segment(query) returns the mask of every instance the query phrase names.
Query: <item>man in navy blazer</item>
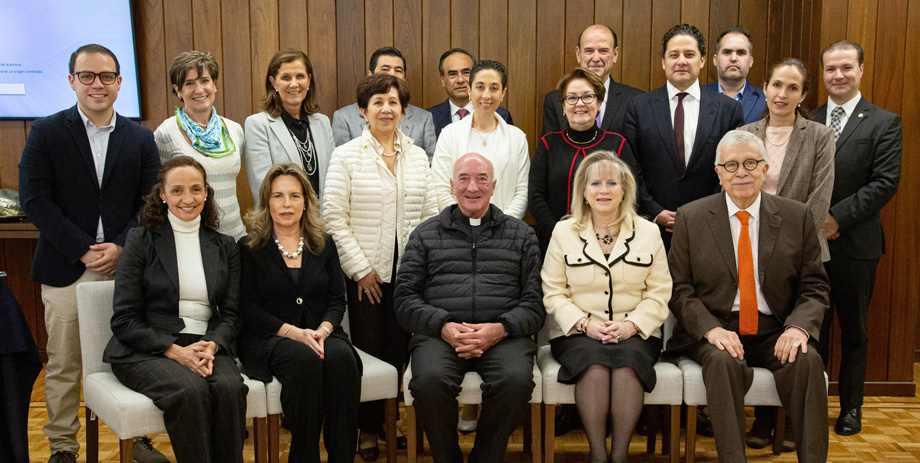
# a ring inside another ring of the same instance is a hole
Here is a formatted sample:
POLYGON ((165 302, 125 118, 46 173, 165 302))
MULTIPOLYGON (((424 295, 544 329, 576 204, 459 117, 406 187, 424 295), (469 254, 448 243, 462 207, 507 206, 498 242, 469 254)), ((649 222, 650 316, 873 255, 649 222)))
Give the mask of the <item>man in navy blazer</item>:
MULTIPOLYGON (((576 57, 580 68, 594 72, 605 82, 606 93, 598 115, 600 119, 599 128, 606 131, 618 133, 622 131, 624 114, 627 101, 633 97, 644 93, 643 91, 617 82, 609 75, 618 57, 617 34, 610 28, 601 24, 595 24, 585 29, 580 36, 576 48, 576 57)), ((543 108, 543 123, 541 136, 551 132, 557 132, 569 128, 557 90, 553 90, 545 96, 543 108)))
POLYGON ((662 40, 662 66, 668 79, 665 86, 635 97, 628 102, 625 114, 623 135, 630 144, 641 169, 650 199, 643 202, 642 214, 652 219, 660 226, 665 245, 669 248, 676 209, 686 203, 720 191, 717 175, 712 167, 715 160, 716 147, 725 133, 742 125, 743 121, 741 106, 738 102, 701 88, 697 77, 705 64, 705 43, 702 34, 694 26, 683 24, 668 30, 662 40))
MULTIPOLYGON (((435 136, 439 137, 441 130, 446 126, 467 116, 472 114, 473 108, 470 98, 470 85, 469 81, 471 72, 475 59, 469 51, 459 48, 454 48, 442 53, 439 62, 440 83, 448 95, 448 99, 427 109, 433 116, 435 128, 435 136)), ((510 125, 514 125, 509 111, 502 107, 498 107, 496 113, 510 125)))
MULTIPOLYGON (((152 132, 115 113, 113 106, 121 83, 117 59, 108 48, 93 44, 80 47, 70 58, 68 77, 78 99, 78 105, 33 122, 19 166, 20 196, 23 209, 40 232, 30 277, 41 284, 48 341, 45 392, 49 420, 43 430, 49 437, 52 462, 73 462, 80 447, 76 437, 80 424, 78 419, 81 365, 75 289, 78 283, 112 278, 128 231, 135 226, 142 199, 151 189, 161 163, 152 132)), ((149 446, 135 446, 137 461, 164 461, 165 457, 154 451, 161 459, 150 459, 143 453, 149 446)))
POLYGON ((821 55, 824 82, 829 94, 828 102, 816 110, 814 120, 834 128, 836 141, 835 180, 829 214, 825 221, 824 231, 832 259, 825 264, 830 281, 832 308, 825 316, 819 348, 824 360, 828 363, 830 326, 833 322, 833 310, 836 310, 841 330, 841 351, 839 381, 841 413, 835 425, 836 434, 847 436, 861 432, 861 419, 868 344, 868 310, 873 291, 878 261, 886 249, 880 212, 897 191, 900 177, 902 149, 902 123, 898 116, 868 102, 860 93, 859 86, 864 67, 864 52, 858 43, 842 41, 830 45, 821 55))
POLYGON ((718 39, 713 57, 713 63, 717 70, 718 81, 704 86, 704 89, 715 91, 733 98, 741 103, 745 125, 762 120, 762 114, 766 107, 766 100, 761 88, 753 85, 745 79, 748 74, 753 63, 752 50, 752 45, 749 32, 744 28, 737 25, 722 32, 718 39))

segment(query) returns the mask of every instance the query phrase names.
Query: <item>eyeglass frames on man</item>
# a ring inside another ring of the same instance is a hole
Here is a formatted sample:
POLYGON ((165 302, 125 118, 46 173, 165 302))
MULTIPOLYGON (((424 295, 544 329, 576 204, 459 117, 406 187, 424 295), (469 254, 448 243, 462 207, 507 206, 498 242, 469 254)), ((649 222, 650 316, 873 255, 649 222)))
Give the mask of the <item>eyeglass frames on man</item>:
MULTIPOLYGON (((765 162, 765 159, 745 159, 742 164, 746 171, 751 171, 755 170, 758 166, 760 162, 765 162)), ((717 164, 717 166, 723 167, 727 173, 733 173, 737 171, 739 167, 739 163, 736 161, 729 161, 722 164, 717 164)))
POLYGON ((104 72, 96 73, 88 71, 78 71, 71 74, 77 77, 79 82, 85 85, 91 85, 95 81, 97 76, 104 85, 113 85, 117 79, 118 75, 116 72, 104 72))

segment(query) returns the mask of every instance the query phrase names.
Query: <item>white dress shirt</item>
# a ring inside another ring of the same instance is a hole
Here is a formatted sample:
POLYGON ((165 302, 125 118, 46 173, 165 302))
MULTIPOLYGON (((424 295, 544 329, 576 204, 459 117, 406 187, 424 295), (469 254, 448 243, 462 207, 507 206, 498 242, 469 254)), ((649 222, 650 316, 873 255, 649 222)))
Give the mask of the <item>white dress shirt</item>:
MULTIPOLYGON (((698 124, 699 119, 701 88, 698 80, 685 90, 688 95, 684 97, 682 104, 684 115, 684 157, 685 165, 689 165, 698 124)), ((666 86, 668 94, 672 127, 674 127, 674 116, 678 101, 678 93, 682 92, 676 88, 670 82, 666 82, 666 86)))
POLYGON ((606 109, 606 101, 609 97, 610 82, 613 79, 609 77, 604 81, 605 94, 605 98, 599 102, 599 111, 598 116, 603 122, 606 109))
MULTIPOLYGON (((454 104, 449 98, 448 100, 449 104, 451 113, 451 122, 458 122, 461 118, 457 111, 462 108, 454 104)), ((472 115, 473 111, 473 106, 471 100, 461 109, 466 109, 468 112, 467 116, 472 115)))
MULTIPOLYGON (((759 244, 759 231, 761 194, 758 193, 757 198, 752 205, 745 209, 740 209, 731 199, 726 193, 725 197, 727 204, 733 244, 733 250, 736 261, 736 267, 738 264, 738 243, 742 225, 736 213, 743 210, 750 214, 748 221, 748 229, 753 257, 753 262, 755 278, 755 288, 758 310, 761 314, 770 315, 772 313, 762 292, 759 274, 759 258, 758 254, 759 244)), ((739 289, 736 293, 732 308, 732 312, 736 312, 740 311, 740 284, 739 289)))
POLYGON ((859 92, 853 98, 841 105, 835 104, 829 97, 827 103, 827 111, 825 125, 831 127, 832 114, 834 109, 839 106, 842 106, 844 110, 844 114, 840 117, 840 124, 841 130, 845 127, 850 115, 854 113, 857 104, 861 97, 861 92, 859 92))
MULTIPOLYGON (((82 111, 77 104, 77 108, 85 128, 91 149, 96 172, 98 185, 101 187, 110 135, 114 130, 117 118, 114 110, 111 119, 107 125, 98 128, 82 111)), ((105 241, 101 215, 100 214, 97 227, 96 242, 101 243, 105 241)))

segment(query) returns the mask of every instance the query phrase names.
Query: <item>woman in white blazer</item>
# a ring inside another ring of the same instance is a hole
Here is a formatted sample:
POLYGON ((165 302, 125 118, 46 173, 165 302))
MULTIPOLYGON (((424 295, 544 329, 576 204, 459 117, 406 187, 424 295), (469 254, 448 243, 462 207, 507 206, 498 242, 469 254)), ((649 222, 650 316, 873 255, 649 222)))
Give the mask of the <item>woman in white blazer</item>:
MULTIPOLYGON (((393 294, 398 263, 410 234, 422 222, 438 213, 437 201, 431 190, 431 176, 426 153, 397 128, 409 101, 408 86, 399 78, 386 74, 374 74, 362 80, 357 89, 358 106, 368 125, 360 136, 336 148, 333 152, 326 180, 327 191, 323 198, 322 213, 327 232, 334 238, 346 280, 346 291, 352 338, 356 347, 391 364, 400 372, 405 362, 408 337, 397 322, 393 305, 393 294)), ((361 403, 359 423, 359 455, 366 461, 374 461, 378 455, 377 436, 382 430, 384 410, 381 402, 361 403)), ((389 442, 405 449, 405 437, 389 442)))
POLYGON ((597 151, 588 156, 577 169, 572 194, 571 217, 555 225, 541 273, 552 353, 562 366, 558 376, 560 382, 576 385, 575 399, 589 442, 591 463, 627 461, 629 441, 643 406, 644 392, 653 390, 656 380, 654 366, 662 347, 660 328, 667 316, 672 284, 663 243, 656 225, 638 216, 634 211, 636 184, 628 166, 611 151, 597 151), (613 419, 611 456, 606 455, 606 423, 613 419))
POLYGON ((247 118, 245 122, 246 144, 245 160, 248 180, 254 200, 258 202, 261 183, 271 166, 277 163, 293 163, 302 167, 307 174, 312 186, 321 199, 324 193, 324 183, 334 145, 330 121, 327 116, 320 114, 316 98, 316 84, 311 63, 306 54, 298 50, 278 51, 270 61, 265 82, 266 93, 262 103, 263 111, 247 118))
POLYGON ((521 219, 526 214, 530 158, 525 134, 518 128, 508 124, 495 112, 507 93, 507 73, 504 65, 498 61, 482 60, 474 64, 469 80, 471 84, 470 95, 473 106, 473 114, 445 127, 439 136, 432 162, 432 175, 440 210, 456 203, 450 187, 454 163, 459 157, 471 152, 479 153, 491 161, 497 183, 491 202, 508 215, 521 219))

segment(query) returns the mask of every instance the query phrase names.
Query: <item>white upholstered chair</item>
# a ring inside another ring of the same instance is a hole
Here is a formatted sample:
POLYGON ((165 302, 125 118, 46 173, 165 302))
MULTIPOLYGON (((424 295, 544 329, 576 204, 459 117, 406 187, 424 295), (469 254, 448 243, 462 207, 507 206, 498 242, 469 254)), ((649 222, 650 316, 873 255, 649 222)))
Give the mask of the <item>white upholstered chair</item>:
MULTIPOLYGON (((698 407, 707 405, 706 389, 703 382, 701 365, 686 357, 682 357, 679 361, 679 366, 682 372, 684 385, 683 400, 687 406, 686 441, 685 451, 687 463, 693 463, 695 459, 697 412, 698 407)), ((744 405, 777 407, 775 423, 774 436, 781 436, 774 439, 772 451, 777 455, 782 454, 782 444, 785 433, 785 413, 775 386, 774 376, 768 369, 754 367, 754 379, 751 387, 745 395, 744 405)), ((825 382, 827 387, 828 376, 825 372, 825 382)))
MULTIPOLYGON (((385 400, 385 431, 387 436, 396 436, 396 426, 398 407, 397 403, 398 391, 398 372, 393 366, 366 353, 356 348, 363 366, 363 374, 361 380, 361 402, 385 400)), ((276 377, 272 382, 266 385, 267 395, 269 458, 270 463, 277 463, 280 458, 280 418, 282 411, 280 399, 282 386, 276 377)), ((387 463, 396 463, 396 445, 391 445, 388 441, 386 457, 387 463)), ((350 326, 347 310, 342 323, 342 328, 350 335, 350 326)))
MULTIPOLYGON (((111 371, 110 365, 102 361, 104 348, 112 336, 110 324, 113 313, 114 281, 80 283, 76 290, 83 369, 83 388, 87 426, 86 433, 86 463, 98 463, 98 419, 102 420, 120 438, 120 462, 125 463, 133 462, 133 438, 166 431, 162 411, 156 407, 151 399, 122 385, 111 371)), ((262 463, 267 460, 266 446, 267 432, 266 390, 262 382, 252 380, 244 375, 244 382, 248 386, 246 418, 253 418, 253 424, 256 462, 262 463)))
MULTIPOLYGON (((657 380, 655 388, 650 392, 645 393, 644 402, 646 406, 667 406, 669 426, 663 432, 662 453, 669 454, 671 463, 677 463, 679 459, 680 411, 683 398, 683 389, 684 385, 680 369, 674 363, 658 361, 655 366, 657 380)), ((559 371, 561 366, 552 355, 550 345, 542 345, 538 351, 538 364, 542 373, 545 431, 544 453, 546 463, 552 463, 554 459, 555 427, 555 405, 575 403, 575 385, 564 384, 557 381, 559 371)), ((670 336, 675 321, 673 315, 669 315, 663 328, 663 346, 670 336)), ((653 454, 655 447, 654 426, 649 426, 647 451, 653 454)), ((544 333, 549 329, 544 327, 544 333)), ((548 319, 547 324, 552 323, 548 319)))
MULTIPOLYGON (((541 428, 541 404, 543 395, 541 373, 534 361, 533 374, 533 380, 535 384, 530 401, 530 418, 525 425, 524 436, 524 449, 525 453, 529 447, 533 463, 540 463, 542 459, 542 449, 540 444, 541 428)), ((414 400, 408 386, 412 377, 411 360, 403 376, 403 393, 406 409, 408 450, 407 463, 416 463, 418 453, 423 451, 423 431, 418 427, 414 405, 414 400)), ((477 372, 467 372, 461 383, 461 391, 458 397, 458 403, 462 405, 482 404, 481 377, 477 372)))

